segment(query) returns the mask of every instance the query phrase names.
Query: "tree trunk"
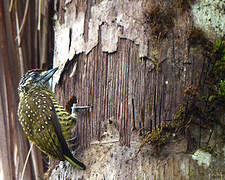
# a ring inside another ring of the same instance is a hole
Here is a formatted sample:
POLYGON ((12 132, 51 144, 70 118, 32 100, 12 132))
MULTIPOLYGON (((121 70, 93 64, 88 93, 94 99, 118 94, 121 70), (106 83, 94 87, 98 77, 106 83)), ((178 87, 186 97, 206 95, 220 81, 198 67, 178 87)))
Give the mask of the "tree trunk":
MULTIPOLYGON (((202 88, 206 78, 208 63, 204 54, 206 42, 202 34, 196 37, 196 24, 202 7, 196 13, 197 6, 201 6, 201 2, 177 1, 127 1, 111 1, 107 0, 99 1, 69 1, 61 0, 55 5, 58 18, 55 23, 55 43, 54 66, 60 66, 53 83, 57 84, 55 89, 60 102, 70 111, 71 100, 76 99, 79 105, 92 105, 93 107, 90 112, 80 114, 74 134, 79 144, 78 155, 88 167, 86 171, 82 172, 72 168, 66 162, 64 167, 61 162, 52 172, 51 179, 179 179, 207 179, 222 178, 225 171, 219 165, 223 160, 217 160, 213 165, 211 155, 207 152, 203 153, 203 161, 195 161, 187 151, 195 149, 191 144, 192 136, 198 137, 196 143, 201 145, 211 138, 208 130, 203 133, 201 120, 197 127, 197 136, 196 129, 191 132, 184 127, 185 135, 175 139, 170 138, 166 144, 155 149, 153 145, 145 145, 139 154, 135 157, 140 145, 143 141, 139 139, 139 134, 146 134, 160 131, 167 124, 174 121, 174 115, 178 112, 178 108, 185 100, 184 92, 188 93, 187 87, 198 87, 202 88), (158 156, 151 156, 155 153, 157 154, 161 151, 158 156)), ((208 28, 206 37, 210 39, 214 37, 218 29, 208 28)), ((223 20, 220 10, 218 16, 223 20)), ((189 109, 190 104, 186 103, 189 109)))

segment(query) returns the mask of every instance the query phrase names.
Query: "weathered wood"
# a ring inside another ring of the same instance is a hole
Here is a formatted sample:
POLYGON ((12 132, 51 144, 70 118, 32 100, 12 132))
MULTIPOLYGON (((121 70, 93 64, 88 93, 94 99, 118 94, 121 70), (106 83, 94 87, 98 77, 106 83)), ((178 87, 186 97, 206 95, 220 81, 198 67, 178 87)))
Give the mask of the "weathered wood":
MULTIPOLYGON (((67 65, 68 69, 60 83, 58 88, 64 87, 62 92, 59 96, 63 103, 65 105, 74 94, 77 98, 80 105, 93 105, 93 108, 91 117, 88 121, 86 117, 81 120, 82 126, 85 124, 90 124, 90 127, 86 127, 85 131, 89 129, 91 131, 86 133, 93 138, 101 139, 101 135, 104 130, 103 122, 109 119, 120 126, 120 133, 121 143, 124 144, 129 145, 129 137, 132 129, 131 121, 135 118, 135 124, 137 129, 142 128, 149 129, 156 128, 164 121, 171 121, 178 104, 182 101, 183 93, 186 83, 187 85, 191 82, 181 80, 177 73, 176 67, 170 64, 171 59, 168 57, 161 65, 161 71, 159 72, 152 68, 150 62, 147 60, 142 60, 137 57, 138 46, 127 40, 120 39, 119 41, 118 48, 124 50, 115 53, 107 55, 96 48, 86 56, 84 55, 80 55, 72 62, 67 65), (77 64, 77 73, 72 77, 68 77, 74 65, 72 64, 77 64), (132 106, 132 98, 134 105, 135 117, 133 117, 132 106), (92 122, 92 124, 88 123, 87 121, 92 122)), ((190 64, 192 71, 187 74, 193 82, 192 83, 197 83, 195 69, 199 69, 202 67, 201 60, 197 59, 198 63, 194 62, 190 64)), ((55 91, 59 94, 59 88, 55 91)))
MULTIPOLYGON (((57 85, 55 90, 60 102, 66 106, 74 95, 78 101, 78 105, 93 105, 92 110, 88 113, 80 115, 74 132, 75 136, 79 137, 78 141, 83 152, 81 157, 88 167, 88 172, 79 172, 67 166, 63 168, 61 163, 54 171, 52 175, 53 180, 69 176, 73 179, 90 179, 198 179, 211 178, 212 172, 203 170, 185 152, 188 148, 188 143, 184 140, 165 147, 161 157, 156 158, 148 155, 152 152, 150 147, 146 147, 135 160, 129 162, 125 161, 133 157, 138 148, 140 142, 136 132, 144 133, 148 131, 153 131, 161 127, 162 123, 171 122, 179 104, 184 101, 184 90, 189 85, 197 86, 203 82, 207 63, 202 54, 203 49, 199 47, 190 47, 188 39, 194 25, 190 9, 183 10, 175 9, 172 16, 173 22, 164 39, 155 39, 151 33, 151 28, 145 18, 146 4, 154 2, 159 4, 167 10, 171 1, 111 1, 105 0, 96 2, 88 1, 71 1, 67 4, 62 0, 60 4, 59 17, 55 27, 56 39, 54 66, 59 66, 59 71, 54 81, 57 85)), ((223 177, 216 174, 216 178, 223 177)))

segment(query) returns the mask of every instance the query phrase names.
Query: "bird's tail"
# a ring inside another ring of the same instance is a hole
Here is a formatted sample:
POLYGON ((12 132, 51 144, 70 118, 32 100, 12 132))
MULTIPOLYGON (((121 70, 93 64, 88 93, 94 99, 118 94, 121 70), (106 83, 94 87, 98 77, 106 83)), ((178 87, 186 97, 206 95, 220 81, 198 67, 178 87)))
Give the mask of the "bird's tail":
POLYGON ((78 168, 82 170, 85 170, 86 168, 86 166, 80 161, 74 157, 73 156, 69 157, 65 155, 64 156, 64 157, 69 163, 78 168))

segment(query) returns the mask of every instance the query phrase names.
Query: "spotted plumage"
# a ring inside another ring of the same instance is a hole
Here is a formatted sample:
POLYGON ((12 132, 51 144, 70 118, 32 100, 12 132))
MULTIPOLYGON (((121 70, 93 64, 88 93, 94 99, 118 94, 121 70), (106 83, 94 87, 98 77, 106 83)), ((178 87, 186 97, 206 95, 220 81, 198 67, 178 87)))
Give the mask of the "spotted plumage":
MULTIPOLYGON (((63 106, 61 106, 55 98, 53 93, 49 93, 50 96, 52 100, 54 105, 55 111, 57 115, 59 122, 60 123, 62 132, 65 139, 68 140, 71 138, 71 131, 72 127, 74 127, 75 126, 77 117, 76 114, 70 114, 65 110, 63 106)), ((51 109, 52 109, 52 107, 48 107, 51 109)))
POLYGON ((29 71, 21 80, 18 88, 19 92, 20 100, 18 108, 18 113, 19 119, 24 130, 29 140, 33 142, 39 149, 53 158, 56 159, 69 161, 71 164, 81 169, 85 169, 85 165, 81 162, 75 158, 73 156, 69 149, 65 139, 69 139, 71 126, 75 125, 75 121, 76 117, 71 115, 65 111, 63 107, 59 105, 54 96, 54 95, 48 87, 48 81, 52 76, 57 69, 57 68, 48 71, 34 70, 29 71))

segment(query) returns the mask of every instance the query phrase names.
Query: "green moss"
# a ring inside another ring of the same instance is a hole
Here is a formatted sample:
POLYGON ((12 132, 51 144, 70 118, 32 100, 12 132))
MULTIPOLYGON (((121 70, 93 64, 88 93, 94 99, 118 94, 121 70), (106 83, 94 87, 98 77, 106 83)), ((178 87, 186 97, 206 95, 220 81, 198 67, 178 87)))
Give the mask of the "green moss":
POLYGON ((151 132, 149 132, 145 135, 144 136, 142 142, 136 155, 141 151, 145 144, 151 144, 153 148, 153 152, 152 153, 153 155, 157 155, 161 152, 161 148, 167 143, 170 138, 177 134, 182 133, 183 130, 186 129, 189 123, 188 121, 185 121, 186 113, 187 115, 186 108, 184 105, 181 105, 178 110, 174 117, 174 120, 169 123, 162 123, 160 128, 157 129, 151 132))
MULTIPOLYGON (((195 85, 188 85, 184 91, 184 100, 178 108, 171 122, 163 123, 157 129, 148 132, 142 136, 142 142, 136 155, 140 152, 144 145, 151 144, 153 148, 153 154, 158 154, 164 145, 172 138, 179 136, 183 136, 187 138, 189 145, 195 147, 197 142, 201 143, 201 136, 200 139, 190 137, 189 128, 194 125, 198 127, 209 130, 215 127, 215 124, 223 125, 220 120, 221 118, 221 108, 224 109, 225 101, 225 43, 223 40, 219 40, 214 43, 209 40, 205 32, 198 28, 193 28, 188 32, 187 39, 189 47, 199 47, 199 52, 203 55, 207 62, 206 69, 203 69, 204 75, 204 82, 200 82, 201 80, 199 76, 199 82, 195 85)), ((149 29, 151 44, 150 48, 151 52, 151 56, 150 60, 154 65, 157 72, 160 72, 160 64, 163 63, 159 61, 160 48, 163 40, 167 38, 168 35, 174 27, 174 21, 179 13, 179 9, 183 12, 188 10, 197 2, 193 0, 177 0, 173 1, 151 1, 150 6, 145 11, 145 22, 149 25, 149 29)))
POLYGON ((224 80, 225 80, 225 43, 224 39, 223 41, 221 40, 217 40, 219 41, 216 41, 213 51, 213 55, 215 56, 215 67, 213 67, 212 71, 215 71, 214 74, 217 81, 224 80))
MULTIPOLYGON (((168 143, 169 139, 175 136, 181 136, 188 137, 189 145, 193 145, 194 148, 198 140, 200 145, 201 139, 196 139, 199 137, 194 137, 194 139, 188 136, 189 129, 191 125, 196 125, 203 129, 212 131, 216 126, 220 126, 223 130, 225 127, 225 123, 221 122, 221 118, 223 118, 225 111, 224 107, 225 103, 225 71, 221 72, 221 69, 225 68, 223 63, 225 60, 225 42, 220 40, 215 43, 214 46, 204 37, 200 37, 204 34, 202 31, 196 29, 190 33, 189 39, 190 45, 202 45, 204 50, 203 52, 206 59, 208 57, 208 66, 209 70, 205 73, 205 83, 200 86, 188 85, 184 91, 184 102, 180 104, 174 116, 172 121, 168 123, 162 123, 160 128, 156 129, 157 130, 147 132, 143 137, 142 142, 136 155, 139 153, 145 144, 151 144, 153 148, 153 154, 159 154, 163 146, 168 143)), ((203 147, 210 147, 210 151, 213 155, 213 150, 214 146, 207 145, 203 147)), ((217 135, 224 140, 225 137, 224 133, 216 132, 221 134, 217 135)), ((219 144, 219 141, 215 142, 219 144)), ((210 140, 209 138, 208 144, 210 140)))
POLYGON ((218 96, 225 96, 225 80, 221 80, 220 84, 219 82, 218 96))

